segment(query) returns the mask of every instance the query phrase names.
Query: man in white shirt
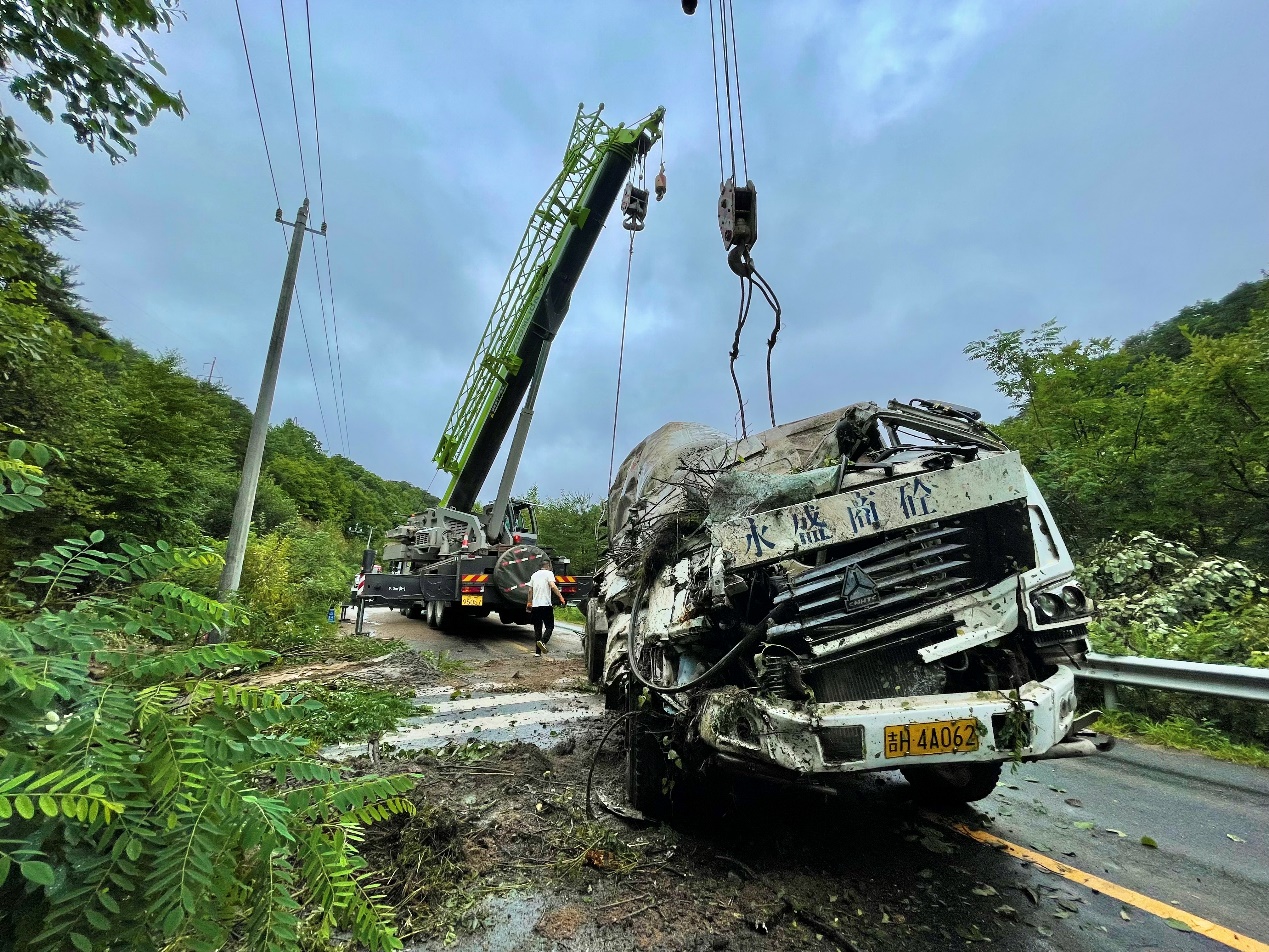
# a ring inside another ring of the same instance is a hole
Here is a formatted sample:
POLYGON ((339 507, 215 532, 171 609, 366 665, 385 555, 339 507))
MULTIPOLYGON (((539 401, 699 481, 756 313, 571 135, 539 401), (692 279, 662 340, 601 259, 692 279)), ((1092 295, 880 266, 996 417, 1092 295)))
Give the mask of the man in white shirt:
POLYGON ((564 604, 564 599, 556 584, 552 564, 546 560, 542 565, 529 579, 529 589, 528 606, 534 630, 536 643, 536 655, 541 656, 546 650, 554 628, 553 599, 559 598, 560 604, 564 604))

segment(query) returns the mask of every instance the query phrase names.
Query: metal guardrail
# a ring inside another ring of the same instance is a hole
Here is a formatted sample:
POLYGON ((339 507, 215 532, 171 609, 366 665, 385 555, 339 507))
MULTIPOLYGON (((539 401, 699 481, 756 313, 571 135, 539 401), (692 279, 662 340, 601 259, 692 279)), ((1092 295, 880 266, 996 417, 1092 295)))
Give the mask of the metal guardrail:
POLYGON ((1177 691, 1230 699, 1269 703, 1269 669, 1168 660, 1133 656, 1113 656, 1091 653, 1075 672, 1075 677, 1103 683, 1105 709, 1113 710, 1119 707, 1117 689, 1119 685, 1177 691))

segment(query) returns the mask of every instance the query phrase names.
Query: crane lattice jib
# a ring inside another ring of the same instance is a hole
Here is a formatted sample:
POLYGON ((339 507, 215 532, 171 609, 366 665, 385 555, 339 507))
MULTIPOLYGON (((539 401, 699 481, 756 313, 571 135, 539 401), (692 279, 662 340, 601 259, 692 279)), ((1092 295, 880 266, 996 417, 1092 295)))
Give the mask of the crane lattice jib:
POLYGON ((661 137, 664 109, 659 109, 633 126, 611 127, 600 118, 604 106, 588 114, 580 104, 565 152, 562 170, 538 204, 523 235, 433 459, 440 469, 454 475, 444 497, 447 503, 485 425, 507 389, 508 381, 521 370, 522 360, 519 353, 552 272, 571 232, 584 227, 591 211, 587 200, 604 157, 614 150, 633 159, 636 146, 645 135, 649 146, 661 137))

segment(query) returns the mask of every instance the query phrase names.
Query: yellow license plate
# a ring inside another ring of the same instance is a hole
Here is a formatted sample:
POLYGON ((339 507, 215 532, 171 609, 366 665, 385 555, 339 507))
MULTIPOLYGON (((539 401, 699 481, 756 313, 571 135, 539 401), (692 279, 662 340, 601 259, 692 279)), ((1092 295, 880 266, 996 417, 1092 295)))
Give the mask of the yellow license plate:
POLYGON ((885 727, 885 757, 892 758, 976 751, 979 747, 979 721, 975 718, 965 718, 885 727))
POLYGON ((461 595, 461 604, 464 606, 483 606, 483 595, 461 595))

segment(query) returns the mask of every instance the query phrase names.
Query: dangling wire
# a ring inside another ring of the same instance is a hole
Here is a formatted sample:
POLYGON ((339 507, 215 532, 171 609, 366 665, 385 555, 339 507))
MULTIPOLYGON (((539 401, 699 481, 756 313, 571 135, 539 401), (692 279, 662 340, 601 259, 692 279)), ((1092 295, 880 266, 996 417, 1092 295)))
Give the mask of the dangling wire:
POLYGON ((739 355, 740 338, 747 320, 752 297, 753 282, 742 277, 740 281, 741 297, 737 323, 730 355, 730 373, 737 395, 742 438, 747 438, 747 427, 743 397, 740 385, 735 370, 735 363, 739 355))
POLYGON ((777 425, 774 409, 772 373, 772 355, 781 327, 782 310, 778 298, 770 285, 755 267, 751 279, 751 284, 756 283, 764 297, 774 312, 774 322, 773 329, 767 343, 766 368, 766 373, 770 421, 773 428, 777 425))

